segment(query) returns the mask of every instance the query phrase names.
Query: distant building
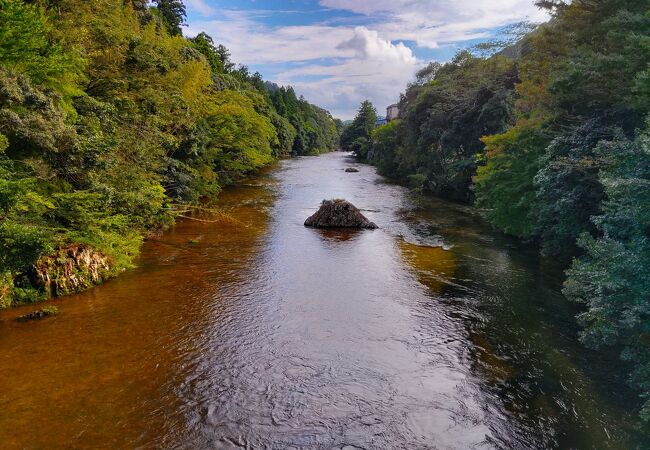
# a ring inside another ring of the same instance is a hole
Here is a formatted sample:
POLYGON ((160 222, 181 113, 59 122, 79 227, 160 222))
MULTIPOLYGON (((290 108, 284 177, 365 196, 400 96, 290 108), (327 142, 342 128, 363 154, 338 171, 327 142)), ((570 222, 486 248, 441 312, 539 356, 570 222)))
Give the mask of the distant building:
POLYGON ((379 126, 384 125, 388 122, 387 121, 386 119, 382 117, 378 117, 376 121, 375 126, 379 126))
POLYGON ((389 122, 398 118, 399 116, 399 109, 398 104, 393 104, 387 107, 386 121, 389 122))

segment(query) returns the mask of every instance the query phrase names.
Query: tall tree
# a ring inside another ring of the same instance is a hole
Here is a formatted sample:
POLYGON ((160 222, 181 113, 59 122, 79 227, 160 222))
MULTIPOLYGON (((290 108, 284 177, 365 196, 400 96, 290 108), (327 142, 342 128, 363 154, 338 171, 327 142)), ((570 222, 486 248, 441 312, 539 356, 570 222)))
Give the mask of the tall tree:
POLYGON ((365 100, 361 104, 356 116, 353 121, 343 132, 341 136, 341 148, 346 151, 353 151, 357 157, 361 159, 366 159, 371 145, 371 134, 375 127, 377 122, 377 112, 373 105, 369 100, 365 100))
POLYGON ((26 4, 23 0, 0 0, 0 63, 4 68, 18 71, 29 76, 33 81, 61 89, 67 93, 74 91, 72 84, 79 76, 80 72, 83 68, 83 62, 76 53, 70 51, 60 42, 52 42, 52 25, 48 23, 41 10, 37 5, 26 4))
POLYGON ((216 53, 218 54, 224 68, 227 73, 232 71, 236 65, 231 60, 231 53, 224 45, 220 44, 216 48, 216 53))
POLYGON ((206 58, 211 68, 214 73, 225 73, 224 62, 220 53, 217 47, 215 47, 214 42, 211 36, 204 32, 200 32, 196 37, 188 39, 195 44, 195 46, 206 58))
POLYGON ((181 27, 186 24, 186 9, 182 0, 153 0, 164 21, 168 31, 172 36, 177 35, 182 35, 182 31, 181 27))

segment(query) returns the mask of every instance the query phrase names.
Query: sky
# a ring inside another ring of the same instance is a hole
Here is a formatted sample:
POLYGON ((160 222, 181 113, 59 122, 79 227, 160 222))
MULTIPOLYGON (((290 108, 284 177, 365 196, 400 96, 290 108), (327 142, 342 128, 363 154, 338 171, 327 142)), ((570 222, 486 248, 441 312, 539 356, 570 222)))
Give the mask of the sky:
POLYGON ((396 102, 418 69, 435 60, 442 62, 450 60, 458 51, 494 37, 507 25, 525 20, 540 23, 548 18, 535 6, 533 0, 191 0, 185 0, 188 16, 188 25, 184 30, 184 35, 193 36, 203 31, 213 37, 214 41, 229 48, 234 62, 247 65, 252 72, 259 71, 265 80, 292 86, 309 101, 330 111, 334 116, 345 120, 353 118, 360 103, 366 99, 370 99, 382 116, 387 106, 396 102))

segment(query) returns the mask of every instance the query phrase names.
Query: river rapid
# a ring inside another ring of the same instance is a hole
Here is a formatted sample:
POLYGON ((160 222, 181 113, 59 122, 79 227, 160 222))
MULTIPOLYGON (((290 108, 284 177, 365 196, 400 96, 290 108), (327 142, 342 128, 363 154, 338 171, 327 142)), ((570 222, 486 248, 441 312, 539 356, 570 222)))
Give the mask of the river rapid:
POLYGON ((215 221, 208 215, 179 223, 159 239, 146 243, 136 269, 85 293, 53 301, 61 314, 39 322, 19 323, 13 319, 35 307, 0 312, 0 448, 5 449, 461 449, 650 449, 635 429, 638 400, 625 386, 616 356, 587 351, 577 341, 576 308, 560 296, 562 274, 554 261, 540 259, 534 251, 491 230, 472 209, 411 193, 377 175, 373 167, 357 164, 344 153, 286 160, 220 195, 220 206, 232 219, 215 221), (381 229, 358 231, 326 231, 304 228, 303 223, 325 198, 347 198, 381 229), (352 165, 361 172, 344 173, 352 165))

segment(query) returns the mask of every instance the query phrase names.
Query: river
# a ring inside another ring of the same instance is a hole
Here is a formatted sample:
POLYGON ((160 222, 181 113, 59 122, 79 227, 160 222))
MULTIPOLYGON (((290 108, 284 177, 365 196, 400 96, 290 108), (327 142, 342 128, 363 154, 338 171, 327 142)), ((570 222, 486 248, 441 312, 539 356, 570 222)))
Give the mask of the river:
POLYGON ((138 268, 85 293, 53 301, 61 314, 41 322, 19 323, 12 319, 35 308, 18 308, 0 313, 0 448, 5 449, 223 449, 615 449, 649 448, 635 431, 637 399, 624 385, 616 357, 585 350, 577 341, 576 310, 560 294, 561 273, 555 263, 538 258, 536 252, 494 232, 469 208, 417 195, 378 176, 373 167, 357 164, 344 153, 286 160, 220 195, 220 206, 231 218, 186 220, 144 246, 138 268), (345 198, 360 207, 381 229, 360 231, 319 231, 302 226, 324 198, 345 198), (353 164, 360 173, 344 173, 353 164))

